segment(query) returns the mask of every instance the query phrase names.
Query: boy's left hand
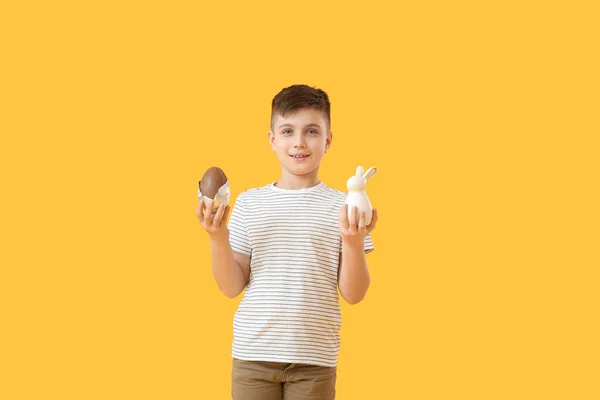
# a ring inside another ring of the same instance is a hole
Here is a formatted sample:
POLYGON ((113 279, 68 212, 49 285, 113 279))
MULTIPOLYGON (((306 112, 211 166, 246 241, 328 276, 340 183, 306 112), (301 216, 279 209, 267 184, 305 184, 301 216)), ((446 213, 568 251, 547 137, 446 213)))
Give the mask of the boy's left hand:
POLYGON ((354 206, 350 215, 350 219, 348 219, 348 213, 347 209, 348 205, 344 204, 340 209, 339 214, 339 228, 343 243, 351 247, 355 247, 364 246, 364 240, 367 235, 368 234, 375 229, 378 218, 377 210, 373 208, 373 213, 371 223, 367 226, 365 226, 365 215, 363 211, 358 216, 358 209, 354 206))

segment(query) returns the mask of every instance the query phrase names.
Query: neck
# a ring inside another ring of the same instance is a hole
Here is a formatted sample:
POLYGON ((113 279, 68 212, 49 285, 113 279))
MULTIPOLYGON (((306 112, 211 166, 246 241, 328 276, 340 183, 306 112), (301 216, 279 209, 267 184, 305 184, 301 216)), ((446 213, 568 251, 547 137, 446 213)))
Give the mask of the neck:
POLYGON ((275 186, 282 189, 292 190, 296 190, 309 188, 317 185, 321 182, 318 177, 318 170, 312 171, 311 173, 304 175, 293 175, 283 169, 281 179, 277 182, 276 182, 275 186))

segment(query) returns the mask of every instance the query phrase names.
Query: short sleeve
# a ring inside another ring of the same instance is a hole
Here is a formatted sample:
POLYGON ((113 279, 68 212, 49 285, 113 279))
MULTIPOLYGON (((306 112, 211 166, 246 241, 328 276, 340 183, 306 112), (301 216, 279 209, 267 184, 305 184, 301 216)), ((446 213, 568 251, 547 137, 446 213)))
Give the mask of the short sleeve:
POLYGON ((247 256, 251 256, 252 251, 249 239, 247 226, 245 216, 245 212, 246 212, 243 201, 243 196, 239 195, 236 199, 235 205, 232 210, 228 225, 228 228, 230 232, 229 239, 232 250, 237 253, 247 256))
POLYGON ((370 234, 367 234, 366 238, 365 236, 364 246, 365 254, 372 252, 374 249, 374 247, 371 236, 370 234))

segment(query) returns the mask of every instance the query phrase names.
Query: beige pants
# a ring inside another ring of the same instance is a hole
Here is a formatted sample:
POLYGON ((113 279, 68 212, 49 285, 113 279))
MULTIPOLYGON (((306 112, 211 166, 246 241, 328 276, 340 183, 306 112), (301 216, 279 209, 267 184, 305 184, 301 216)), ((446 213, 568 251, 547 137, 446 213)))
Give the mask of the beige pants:
POLYGON ((232 400, 335 400, 336 367, 326 367, 304 364, 294 364, 274 362, 250 361, 239 360, 234 358, 232 372, 232 400))

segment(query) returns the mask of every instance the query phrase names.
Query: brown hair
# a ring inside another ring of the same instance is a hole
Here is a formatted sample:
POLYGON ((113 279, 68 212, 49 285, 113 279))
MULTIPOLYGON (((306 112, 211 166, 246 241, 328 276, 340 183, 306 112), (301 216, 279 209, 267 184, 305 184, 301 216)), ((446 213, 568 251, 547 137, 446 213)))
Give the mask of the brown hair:
POLYGON ((330 126, 330 104, 328 96, 323 90, 305 85, 293 85, 281 90, 272 100, 271 129, 274 129, 274 122, 277 115, 286 117, 303 108, 308 107, 322 111, 325 115, 326 129, 329 130, 330 126))

